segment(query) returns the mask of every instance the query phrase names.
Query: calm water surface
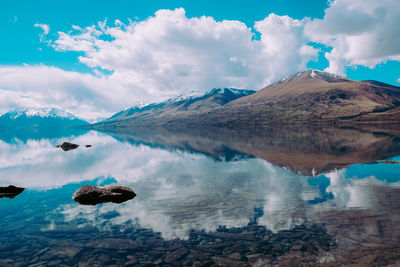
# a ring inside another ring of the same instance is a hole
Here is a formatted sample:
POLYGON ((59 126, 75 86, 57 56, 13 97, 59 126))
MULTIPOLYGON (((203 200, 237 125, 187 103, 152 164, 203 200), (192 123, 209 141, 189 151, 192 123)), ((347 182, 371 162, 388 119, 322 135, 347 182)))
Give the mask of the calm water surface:
POLYGON ((96 266, 113 265, 150 266, 154 265, 175 266, 241 266, 254 265, 258 266, 298 264, 347 265, 356 263, 362 266, 400 264, 400 164, 375 163, 380 160, 400 161, 400 131, 393 129, 382 131, 372 127, 363 130, 347 129, 333 130, 317 129, 313 132, 285 131, 240 134, 236 132, 218 133, 219 138, 213 138, 212 134, 136 133, 101 133, 96 131, 69 133, 65 136, 8 136, 0 141, 0 186, 12 185, 27 188, 15 198, 0 198, 0 266, 96 266), (121 204, 106 203, 94 206, 79 205, 72 198, 73 193, 85 184, 99 185, 118 184, 131 187, 137 194, 136 198, 121 204), (54 146, 65 141, 81 144, 78 149, 65 152, 54 146))

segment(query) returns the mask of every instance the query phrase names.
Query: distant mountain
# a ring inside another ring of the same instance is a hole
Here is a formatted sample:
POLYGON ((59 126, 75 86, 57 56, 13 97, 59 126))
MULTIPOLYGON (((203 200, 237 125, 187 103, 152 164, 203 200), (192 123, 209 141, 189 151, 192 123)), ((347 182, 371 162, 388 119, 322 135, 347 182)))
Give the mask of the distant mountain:
POLYGON ((110 120, 92 126, 102 128, 113 127, 165 127, 169 128, 184 127, 205 127, 213 125, 235 127, 250 125, 281 124, 326 123, 378 122, 389 121, 400 121, 400 88, 376 81, 355 81, 338 75, 311 69, 287 77, 272 84, 255 93, 250 90, 248 94, 240 94, 232 89, 211 91, 204 96, 182 100, 170 100, 162 103, 154 104, 143 107, 134 107, 113 116, 110 120))
POLYGON ((147 105, 138 105, 130 107, 115 114, 106 120, 105 123, 120 121, 122 120, 139 118, 143 119, 146 118, 147 120, 165 118, 169 116, 176 116, 190 114, 196 114, 209 111, 210 110, 224 105, 239 98, 250 95, 257 91, 228 88, 219 89, 215 88, 202 95, 195 94, 191 96, 182 96, 159 103, 154 103, 147 105))
POLYGON ((2 129, 28 128, 32 128, 49 127, 55 128, 85 125, 88 124, 87 122, 78 118, 72 114, 56 108, 23 108, 21 109, 14 109, 0 116, 0 124, 2 129))

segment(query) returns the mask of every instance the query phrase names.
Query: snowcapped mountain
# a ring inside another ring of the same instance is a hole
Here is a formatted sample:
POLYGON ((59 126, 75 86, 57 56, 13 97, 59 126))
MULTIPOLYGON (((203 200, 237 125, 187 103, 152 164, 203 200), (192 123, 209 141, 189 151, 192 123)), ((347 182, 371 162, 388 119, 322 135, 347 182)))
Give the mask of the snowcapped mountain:
POLYGON ((145 105, 140 104, 129 107, 115 114, 106 120, 108 121, 119 120, 139 116, 163 116, 169 114, 178 114, 182 112, 190 112, 194 113, 222 106, 241 97, 250 95, 256 92, 252 90, 248 90, 229 88, 214 88, 203 94, 199 92, 193 92, 188 95, 184 95, 169 99, 162 102, 145 105))
POLYGON ((237 127, 251 125, 323 123, 378 122, 400 122, 400 87, 393 86, 376 81, 357 81, 338 75, 313 69, 296 73, 278 81, 256 92, 233 89, 214 89, 201 96, 188 98, 180 100, 171 100, 161 103, 148 105, 137 110, 130 110, 128 114, 120 114, 113 120, 97 123, 94 127, 111 129, 135 127, 165 127, 169 129, 186 128, 199 128, 213 126, 220 126, 237 127))
POLYGON ((15 119, 21 116, 31 117, 35 117, 35 116, 44 118, 47 117, 52 117, 69 119, 73 120, 78 119, 77 117, 72 114, 67 112, 60 109, 47 107, 48 108, 23 108, 15 109, 11 110, 5 114, 4 115, 8 114, 9 118, 15 119))
POLYGON ((70 113, 57 108, 47 107, 49 108, 20 108, 11 110, 1 116, 0 117, 0 125, 4 128, 15 128, 38 127, 65 127, 83 125, 88 123, 80 119, 70 113))
POLYGON ((206 92, 205 96, 210 96, 220 94, 226 96, 230 96, 230 98, 237 98, 250 95, 256 92, 252 90, 247 90, 231 88, 215 88, 211 90, 207 92, 206 92))
POLYGON ((336 82, 351 81, 351 80, 339 75, 314 69, 310 69, 308 70, 299 72, 292 75, 286 77, 280 80, 273 84, 271 85, 284 84, 289 83, 295 81, 301 81, 305 79, 318 79, 322 80, 326 82, 336 82))

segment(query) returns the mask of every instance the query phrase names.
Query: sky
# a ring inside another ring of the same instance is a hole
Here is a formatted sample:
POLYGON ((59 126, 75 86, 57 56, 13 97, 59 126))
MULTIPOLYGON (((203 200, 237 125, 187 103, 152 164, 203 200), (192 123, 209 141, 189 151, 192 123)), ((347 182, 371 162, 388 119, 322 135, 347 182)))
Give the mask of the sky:
POLYGON ((204 92, 213 88, 228 87, 259 90, 271 83, 293 73, 312 68, 339 74, 355 80, 376 80, 400 86, 400 6, 397 0, 368 0, 360 1, 344 0, 272 1, 268 0, 226 1, 163 0, 147 1, 104 1, 0 0, 0 86, 0 114, 17 107, 55 107, 63 109, 89 121, 105 118, 131 105, 150 103, 188 94, 194 91, 204 92))

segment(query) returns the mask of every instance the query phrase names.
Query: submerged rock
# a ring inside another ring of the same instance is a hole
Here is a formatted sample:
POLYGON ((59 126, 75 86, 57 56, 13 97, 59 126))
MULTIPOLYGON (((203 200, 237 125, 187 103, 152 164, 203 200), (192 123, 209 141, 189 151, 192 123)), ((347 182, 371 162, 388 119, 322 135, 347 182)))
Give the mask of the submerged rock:
POLYGON ((79 147, 79 145, 67 142, 64 142, 63 144, 55 146, 58 148, 62 148, 65 151, 67 151, 75 149, 79 147))
POLYGON ((18 187, 11 185, 10 186, 4 187, 0 187, 0 198, 6 197, 11 199, 15 197, 24 191, 25 188, 18 187))
POLYGON ((84 205, 95 205, 101 203, 111 202, 116 203, 121 203, 129 200, 135 198, 136 194, 133 190, 128 187, 121 186, 115 185, 111 185, 102 187, 98 186, 87 185, 82 187, 74 193, 73 198, 77 202, 84 205))

